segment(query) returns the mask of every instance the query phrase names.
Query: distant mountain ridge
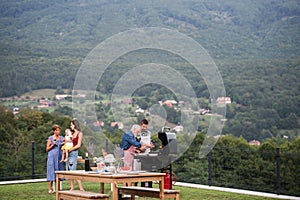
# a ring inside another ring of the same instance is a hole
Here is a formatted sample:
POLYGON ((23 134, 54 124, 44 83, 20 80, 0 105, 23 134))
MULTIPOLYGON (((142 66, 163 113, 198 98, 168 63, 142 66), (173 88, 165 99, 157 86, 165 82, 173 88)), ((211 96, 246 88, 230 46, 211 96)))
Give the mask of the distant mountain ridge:
MULTIPOLYGON (((112 35, 128 29, 138 27, 160 26, 176 29, 194 38, 202 44, 202 42, 215 44, 220 43, 224 40, 234 38, 241 41, 245 39, 245 44, 255 42, 260 44, 254 44, 248 47, 267 47, 272 39, 280 39, 273 44, 285 43, 296 49, 299 43, 299 36, 295 33, 299 33, 300 13, 300 6, 298 0, 278 1, 269 0, 263 1, 256 0, 236 1, 232 0, 224 1, 219 0, 209 1, 149 1, 91 1, 87 2, 83 1, 60 1, 42 2, 35 0, 30 1, 17 1, 1 2, 0 14, 2 23, 1 35, 2 41, 6 38, 6 42, 26 45, 27 43, 31 48, 37 45, 42 49, 47 49, 49 53, 55 46, 63 49, 68 47, 75 48, 79 48, 78 44, 84 44, 90 49, 103 40, 112 35), (294 33, 289 32, 294 29, 294 33)), ((236 44, 234 40, 227 42, 231 45, 236 44)), ((223 46, 224 50, 230 50, 223 46)), ((208 49, 213 52, 207 44, 208 49)))
POLYGON ((59 86, 66 88, 72 87, 76 71, 89 51, 102 41, 113 35, 131 28, 156 26, 175 29, 198 41, 210 54, 216 60, 224 60, 290 58, 299 58, 300 38, 300 4, 298 0, 278 1, 268 0, 264 1, 256 0, 246 0, 242 1, 230 0, 199 1, 195 0, 187 1, 172 0, 160 1, 128 1, 120 0, 108 1, 53 1, 49 2, 45 1, 33 0, 29 1, 15 1, 1 2, 0 16, 1 24, 0 33, 1 37, 0 44, 1 71, 0 80, 0 96, 18 95, 33 89, 46 88, 55 88, 59 86))

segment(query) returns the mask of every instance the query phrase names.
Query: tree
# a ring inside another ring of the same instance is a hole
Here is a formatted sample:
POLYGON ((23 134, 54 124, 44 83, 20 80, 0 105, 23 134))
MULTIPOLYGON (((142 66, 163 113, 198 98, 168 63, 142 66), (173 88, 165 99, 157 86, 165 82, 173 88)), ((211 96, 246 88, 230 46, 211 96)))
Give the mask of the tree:
POLYGON ((20 129, 24 128, 26 128, 22 126, 26 126, 26 127, 28 131, 38 127, 39 125, 43 124, 43 113, 37 110, 34 110, 27 107, 28 108, 23 108, 19 113, 19 125, 21 125, 20 129))

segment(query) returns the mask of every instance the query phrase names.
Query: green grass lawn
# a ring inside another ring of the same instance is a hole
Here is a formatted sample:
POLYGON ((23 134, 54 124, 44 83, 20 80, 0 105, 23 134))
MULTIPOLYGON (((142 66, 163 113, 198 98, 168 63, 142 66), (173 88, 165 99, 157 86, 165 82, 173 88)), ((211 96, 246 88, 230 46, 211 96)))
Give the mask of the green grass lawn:
MULTIPOLYGON (((55 200, 55 194, 48 194, 47 192, 48 186, 48 182, 43 182, 39 183, 14 184, 10 185, 0 185, 0 195, 1 193, 0 199, 5 200, 31 199, 38 200, 55 200)), ((261 197, 249 195, 245 195, 225 192, 210 190, 192 188, 182 187, 175 186, 174 189, 180 190, 180 199, 183 200, 227 200, 270 200, 274 198, 261 197)), ((100 187, 98 183, 83 182, 83 185, 86 191, 93 191, 98 192, 100 187)), ((64 180, 62 188, 66 190, 69 189, 69 182, 64 180)), ((105 192, 111 195, 110 188, 110 184, 105 184, 105 192)), ((153 198, 136 198, 139 200, 149 200, 153 198)))
POLYGON ((28 97, 34 98, 38 97, 36 98, 43 98, 41 97, 48 98, 53 98, 55 95, 55 91, 57 90, 53 89, 41 89, 37 90, 33 90, 29 92, 22 94, 21 96, 25 98, 25 97, 29 96, 28 97))

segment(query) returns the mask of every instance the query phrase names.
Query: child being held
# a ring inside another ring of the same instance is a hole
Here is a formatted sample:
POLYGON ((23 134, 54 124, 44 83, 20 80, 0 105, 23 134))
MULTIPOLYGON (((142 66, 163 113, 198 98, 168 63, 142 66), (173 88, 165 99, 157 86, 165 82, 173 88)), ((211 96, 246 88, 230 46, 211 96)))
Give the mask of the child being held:
POLYGON ((72 134, 71 130, 70 129, 66 129, 65 132, 64 144, 61 149, 62 149, 63 152, 61 161, 59 162, 66 162, 68 159, 68 154, 69 149, 73 147, 72 134))

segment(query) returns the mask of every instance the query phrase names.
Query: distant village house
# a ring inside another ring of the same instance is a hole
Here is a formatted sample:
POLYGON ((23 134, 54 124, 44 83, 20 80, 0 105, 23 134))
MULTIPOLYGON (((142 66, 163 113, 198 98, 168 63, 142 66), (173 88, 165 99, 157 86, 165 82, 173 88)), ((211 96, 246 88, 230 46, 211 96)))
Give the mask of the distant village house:
POLYGON ((46 99, 40 99, 39 101, 38 108, 46 108, 50 107, 55 106, 55 103, 53 101, 46 99))
POLYGON ((259 146, 261 143, 259 141, 255 140, 252 140, 248 143, 251 145, 259 146))
POLYGON ((217 105, 219 106, 223 106, 227 104, 231 104, 231 98, 229 97, 218 97, 217 100, 217 105))

